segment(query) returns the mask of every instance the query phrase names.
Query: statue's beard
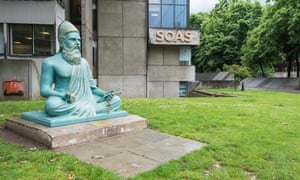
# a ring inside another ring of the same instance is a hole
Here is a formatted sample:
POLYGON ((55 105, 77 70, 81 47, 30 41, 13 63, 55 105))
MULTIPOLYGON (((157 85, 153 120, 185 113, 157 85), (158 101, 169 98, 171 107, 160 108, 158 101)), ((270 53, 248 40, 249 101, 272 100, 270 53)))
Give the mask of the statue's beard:
POLYGON ((80 64, 81 60, 81 55, 80 48, 77 46, 75 46, 69 49, 65 47, 62 50, 62 57, 69 63, 73 65, 80 64))

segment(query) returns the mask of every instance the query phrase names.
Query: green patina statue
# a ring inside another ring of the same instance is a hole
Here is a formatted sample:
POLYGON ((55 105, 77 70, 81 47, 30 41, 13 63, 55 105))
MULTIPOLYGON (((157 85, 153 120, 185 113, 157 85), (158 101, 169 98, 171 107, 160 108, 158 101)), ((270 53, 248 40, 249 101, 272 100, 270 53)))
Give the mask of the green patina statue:
MULTIPOLYGON (((105 91, 97 87, 95 83, 88 63, 81 55, 81 41, 79 31, 74 25, 67 21, 63 21, 58 28, 58 37, 60 48, 58 53, 44 60, 42 64, 42 69, 40 87, 41 96, 47 98, 44 114, 47 114, 47 122, 50 121, 50 127, 51 125, 51 117, 53 117, 55 121, 69 121, 79 119, 79 120, 88 121, 113 117, 117 117, 127 115, 127 112, 117 110, 121 107, 121 99, 117 96, 120 92, 110 91, 105 91)), ((23 113, 23 117, 28 120, 27 113, 23 113)), ((69 123, 58 123, 58 125, 71 124, 69 123)))
POLYGON ((86 60, 81 57, 80 44, 81 40, 77 28, 67 21, 63 21, 58 28, 58 35, 60 47, 60 51, 55 55, 44 60, 42 66, 42 70, 40 91, 42 96, 48 98, 45 107, 45 112, 51 116, 56 116, 68 114, 80 117, 89 117, 94 116, 98 113, 103 113, 117 110, 121 105, 121 99, 117 96, 113 95, 113 93, 104 91, 96 87, 91 72, 90 68, 86 60), (52 86, 54 83, 54 89, 52 86))

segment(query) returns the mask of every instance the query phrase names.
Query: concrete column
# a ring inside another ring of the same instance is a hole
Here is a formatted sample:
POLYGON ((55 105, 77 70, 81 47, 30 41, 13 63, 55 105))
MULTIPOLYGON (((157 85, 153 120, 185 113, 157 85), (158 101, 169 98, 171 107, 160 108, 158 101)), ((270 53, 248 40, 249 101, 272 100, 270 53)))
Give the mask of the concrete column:
POLYGON ((91 69, 92 68, 93 52, 93 46, 92 48, 93 42, 93 36, 92 11, 92 1, 90 0, 88 1, 81 1, 81 14, 82 12, 81 21, 81 30, 82 48, 82 53, 83 57, 85 57, 90 65, 91 69))
POLYGON ((146 73, 147 32, 147 28, 146 24, 147 20, 147 0, 99 0, 98 3, 98 51, 99 56, 98 60, 99 64, 98 71, 99 69, 99 86, 105 90, 113 89, 122 91, 122 97, 146 97, 146 79, 147 71, 146 73))

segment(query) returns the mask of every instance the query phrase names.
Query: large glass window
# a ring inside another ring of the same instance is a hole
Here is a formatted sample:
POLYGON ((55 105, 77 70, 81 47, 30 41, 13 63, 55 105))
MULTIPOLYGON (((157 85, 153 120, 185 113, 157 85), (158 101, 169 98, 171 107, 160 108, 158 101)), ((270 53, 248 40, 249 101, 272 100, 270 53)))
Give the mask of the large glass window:
POLYGON ((54 39, 53 28, 52 26, 36 25, 34 27, 34 55, 45 55, 54 54, 54 39))
POLYGON ((55 46, 54 27, 50 25, 38 25, 18 24, 12 24, 10 27, 10 54, 15 55, 32 55, 43 56, 50 55, 55 53, 55 46))
POLYGON ((178 27, 186 27, 187 25, 187 19, 188 17, 186 11, 186 6, 175 6, 175 15, 176 15, 174 19, 175 26, 178 27))
POLYGON ((174 26, 174 6, 172 5, 162 5, 162 19, 161 17, 162 21, 162 22, 161 26, 167 28, 173 28, 174 26))
POLYGON ((188 10, 188 5, 187 0, 149 0, 149 8, 148 13, 149 27, 170 28, 186 28, 187 26, 188 10))
POLYGON ((32 38, 33 40, 32 26, 30 25, 21 25, 17 24, 15 25, 11 25, 11 46, 12 46, 11 50, 11 54, 32 54, 32 38))
POLYGON ((3 24, 0 24, 0 55, 3 54, 4 54, 4 37, 3 28, 3 24))
POLYGON ((160 27, 161 25, 161 6, 159 5, 153 5, 149 6, 149 26, 152 27, 160 27))

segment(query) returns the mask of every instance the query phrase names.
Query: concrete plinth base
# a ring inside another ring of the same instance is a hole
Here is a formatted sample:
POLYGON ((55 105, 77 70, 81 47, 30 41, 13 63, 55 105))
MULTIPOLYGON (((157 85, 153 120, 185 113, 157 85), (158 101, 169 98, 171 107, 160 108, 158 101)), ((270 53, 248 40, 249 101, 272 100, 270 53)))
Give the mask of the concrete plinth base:
POLYGON ((119 110, 118 111, 114 111, 109 113, 106 113, 98 114, 92 117, 81 118, 69 116, 69 115, 66 116, 50 117, 43 111, 24 112, 24 113, 21 114, 21 118, 27 120, 31 121, 50 127, 62 126, 67 125, 78 123, 90 122, 91 121, 101 120, 119 117, 126 116, 129 114, 125 111, 119 110))
POLYGON ((101 138, 110 137, 127 133, 136 132, 142 130, 147 127, 147 123, 146 119, 136 115, 129 115, 127 116, 110 119, 105 120, 88 122, 63 126, 55 127, 47 127, 37 123, 29 121, 19 118, 10 118, 6 119, 6 127, 24 136, 32 139, 43 144, 52 149, 87 142, 92 141, 96 139, 101 138))

